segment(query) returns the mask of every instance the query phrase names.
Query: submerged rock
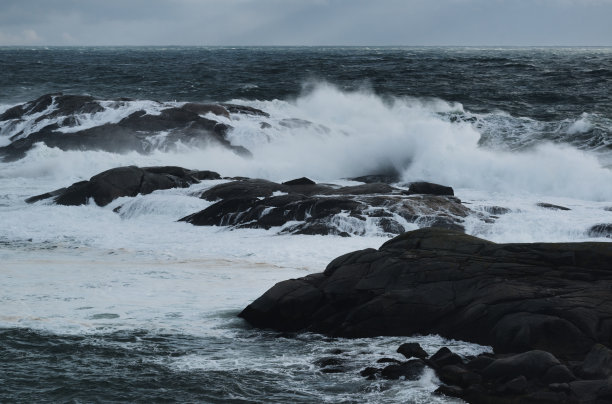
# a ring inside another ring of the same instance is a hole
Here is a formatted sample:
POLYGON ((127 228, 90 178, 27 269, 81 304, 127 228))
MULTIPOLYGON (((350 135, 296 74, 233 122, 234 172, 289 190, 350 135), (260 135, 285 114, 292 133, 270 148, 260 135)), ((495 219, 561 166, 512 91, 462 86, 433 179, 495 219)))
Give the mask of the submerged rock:
POLYGON ((587 234, 591 237, 601 237, 612 238, 612 223, 605 223, 603 224, 598 224, 591 227, 587 232, 587 234))
POLYGON ((540 202, 536 204, 538 205, 537 206, 547 209, 554 210, 568 211, 572 209, 563 206, 551 204, 551 203, 540 202))
POLYGON ((324 272, 278 283, 241 312, 240 316, 255 326, 288 331, 310 331, 345 337, 368 337, 386 335, 438 334, 447 337, 493 346, 497 353, 543 350, 562 358, 583 357, 594 343, 610 344, 612 337, 612 300, 609 295, 612 288, 612 243, 564 243, 498 244, 449 230, 427 228, 406 233, 384 244, 379 250, 369 249, 353 252, 337 258, 328 265, 324 272))
POLYGON ((205 179, 216 179, 220 178, 219 174, 211 171, 195 171, 173 166, 153 167, 140 168, 135 166, 128 166, 108 170, 94 176, 88 181, 81 181, 64 188, 26 199, 26 202, 31 203, 50 198, 54 198, 54 202, 61 205, 82 205, 87 203, 91 197, 100 206, 105 206, 117 198, 125 196, 135 196, 139 194, 148 194, 156 190, 182 187, 186 187, 205 179))

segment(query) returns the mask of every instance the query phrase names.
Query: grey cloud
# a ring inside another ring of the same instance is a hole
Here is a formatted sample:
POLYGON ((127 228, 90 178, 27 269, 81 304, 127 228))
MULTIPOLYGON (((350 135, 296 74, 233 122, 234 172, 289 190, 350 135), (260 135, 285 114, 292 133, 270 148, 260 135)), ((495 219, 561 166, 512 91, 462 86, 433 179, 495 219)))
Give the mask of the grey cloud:
POLYGON ((0 16, 0 44, 49 45, 75 44, 84 45, 381 45, 612 45, 612 25, 608 22, 612 11, 612 0, 344 0, 61 0, 3 0, 0 16))

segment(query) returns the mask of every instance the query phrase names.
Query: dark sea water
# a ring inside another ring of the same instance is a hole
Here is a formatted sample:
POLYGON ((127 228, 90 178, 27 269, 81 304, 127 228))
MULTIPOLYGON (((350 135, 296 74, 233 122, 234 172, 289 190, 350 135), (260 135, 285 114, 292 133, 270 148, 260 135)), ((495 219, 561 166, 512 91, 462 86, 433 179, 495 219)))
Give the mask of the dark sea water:
MULTIPOLYGON (((239 244, 252 242, 237 232, 230 236, 168 225, 197 205, 184 195, 154 195, 145 200, 134 218, 115 223, 116 214, 89 206, 70 209, 41 205, 28 208, 22 199, 95 174, 97 167, 126 162, 127 157, 88 152, 63 152, 45 149, 14 163, 0 165, 0 274, 4 281, 0 291, 0 323, 0 402, 334 402, 458 402, 429 394, 437 383, 431 374, 416 382, 371 382, 359 377, 359 370, 388 355, 405 339, 336 340, 314 335, 284 335, 253 330, 235 317, 241 307, 277 281, 300 274, 297 269, 322 270, 324 264, 305 265, 291 255, 292 241, 263 235, 251 252, 239 244), (239 276, 214 273, 224 286, 248 283, 245 295, 211 285, 216 294, 207 300, 207 289, 190 292, 200 270, 199 255, 209 251, 269 265, 264 281, 258 274, 239 276), (140 269, 142 260, 153 256, 156 265, 172 262, 162 277, 140 269), (342 364, 340 373, 325 373, 317 362, 331 356, 342 364), (128 293, 104 295, 110 286, 127 288, 128 293), (161 206, 179 212, 164 216, 155 210, 161 206), (202 239, 189 245, 183 241, 189 237, 202 239), (124 255, 118 262, 109 260, 119 252, 124 255), (203 330, 190 328, 213 322, 203 330), (291 247, 273 249, 277 243, 291 247)), ((612 187, 606 169, 612 162, 612 48, 151 48, 0 48, 0 112, 8 106, 29 101, 47 93, 88 94, 100 100, 127 98, 140 102, 240 102, 269 110, 274 133, 284 137, 282 120, 299 110, 339 125, 335 143, 321 143, 338 149, 333 153, 358 156, 332 166, 324 156, 306 174, 337 179, 358 174, 366 156, 382 160, 406 160, 395 145, 410 147, 406 154, 428 156, 419 173, 434 173, 451 159, 450 174, 442 177, 469 190, 488 203, 516 204, 516 216, 489 227, 471 227, 471 233, 497 240, 584 240, 586 226, 612 219, 612 187), (347 149, 345 131, 374 129, 381 142, 347 149), (571 213, 541 213, 532 206, 546 196, 546 201, 573 204, 571 213), (447 139, 446 135, 466 135, 480 137, 470 149, 447 139), (409 140, 399 142, 395 135, 406 127, 411 131, 409 140), (532 153, 531 148, 545 144, 554 145, 532 153), (448 150, 438 161, 438 150, 448 150), (485 200, 495 193, 496 201, 485 200)), ((307 150, 298 136, 313 135, 312 142, 320 141, 321 131, 300 131, 286 135, 298 146, 266 149, 259 162, 233 174, 252 176, 285 173, 288 166, 271 164, 294 149, 307 150)), ((237 138, 249 148, 258 141, 260 121, 235 122, 237 138)), ((434 337, 419 337, 429 353, 452 343, 434 337)), ((479 348, 456 342, 456 351, 465 354, 479 352, 479 348)), ((300 239, 300 261, 308 254, 309 239, 300 239)), ((371 246, 364 243, 342 246, 347 250, 371 246)), ((165 162, 164 157, 154 156, 149 165, 165 162)), ((326 241, 311 247, 314 254, 326 241)), ((184 159, 194 164, 193 153, 184 159)))

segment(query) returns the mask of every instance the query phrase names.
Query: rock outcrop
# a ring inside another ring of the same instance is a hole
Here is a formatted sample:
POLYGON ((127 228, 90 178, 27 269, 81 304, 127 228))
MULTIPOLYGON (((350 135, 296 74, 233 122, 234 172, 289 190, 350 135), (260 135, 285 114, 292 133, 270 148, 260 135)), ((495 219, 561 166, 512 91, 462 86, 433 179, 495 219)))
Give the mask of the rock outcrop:
MULTIPOLYGON (((612 398, 612 379, 608 376, 609 366, 609 352, 601 352, 604 348, 600 345, 596 345, 584 361, 563 362, 547 351, 533 350, 515 354, 495 354, 487 353, 463 358, 444 347, 430 357, 425 353, 422 357, 402 362, 394 360, 393 364, 388 364, 392 359, 377 362, 386 365, 368 367, 362 370, 361 375, 371 380, 404 378, 408 380, 415 380, 421 378, 425 366, 433 369, 444 384, 433 393, 461 398, 469 403, 538 403, 542 404, 579 403, 609 403, 612 398), (581 374, 581 369, 588 366, 593 369, 593 373, 587 375, 581 374)), ((419 344, 411 343, 415 349, 420 349, 419 344)))
POLYGON ((373 228, 378 228, 381 234, 401 234, 410 227, 411 222, 423 227, 441 227, 463 231, 462 221, 471 211, 456 198, 436 195, 413 195, 403 190, 384 183, 374 183, 342 187, 315 183, 305 177, 280 184, 260 179, 241 179, 218 185, 204 192, 201 198, 215 202, 211 207, 180 219, 195 225, 231 226, 235 228, 268 228, 284 226, 280 232, 296 234, 309 234, 362 235, 373 228))
POLYGON ((236 105, 224 105, 187 103, 181 106, 163 108, 161 103, 159 113, 151 114, 143 110, 139 110, 120 120, 82 129, 77 129, 83 116, 92 116, 109 108, 119 110, 128 106, 129 100, 117 100, 112 105, 107 102, 104 104, 90 96, 54 94, 47 94, 33 101, 18 105, 9 109, 0 115, 0 128, 6 132, 17 132, 10 137, 11 143, 0 148, 0 158, 6 161, 12 161, 24 157, 26 152, 36 143, 43 143, 49 147, 55 147, 65 150, 100 150, 119 153, 133 151, 145 154, 157 149, 165 150, 174 148, 179 143, 203 147, 213 144, 229 149, 241 155, 250 155, 249 151, 240 146, 232 145, 226 136, 230 129, 229 125, 201 116, 209 114, 230 118, 230 113, 267 116, 265 112, 253 108, 236 105), (28 132, 18 129, 24 125, 29 128, 28 132))
POLYGON ((255 326, 287 331, 312 331, 336 336, 355 337, 425 334, 433 334, 492 346, 496 353, 515 353, 541 349, 561 359, 583 358, 596 343, 609 347, 612 339, 612 243, 564 243, 498 244, 446 229, 428 228, 406 233, 387 242, 379 250, 367 249, 347 254, 332 261, 324 272, 278 283, 239 314, 255 326))
POLYGON ((139 194, 148 194, 156 190, 187 187, 202 180, 209 179, 220 179, 219 174, 211 171, 203 171, 189 170, 179 167, 170 166, 141 168, 134 166, 128 166, 108 170, 94 176, 90 180, 78 182, 71 186, 28 198, 26 202, 31 203, 50 198, 54 198, 54 202, 61 205, 82 205, 87 203, 91 197, 97 205, 104 206, 116 199, 125 196, 133 197, 139 194))

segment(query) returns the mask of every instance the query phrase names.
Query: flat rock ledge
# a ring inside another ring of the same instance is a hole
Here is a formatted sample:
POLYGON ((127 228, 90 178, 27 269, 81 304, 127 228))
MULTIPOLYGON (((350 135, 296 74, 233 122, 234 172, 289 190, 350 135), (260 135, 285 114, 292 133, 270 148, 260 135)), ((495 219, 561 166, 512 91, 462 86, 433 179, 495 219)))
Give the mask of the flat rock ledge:
POLYGON ((308 331, 343 337, 402 336, 430 334, 492 346, 497 354, 542 350, 564 360, 582 360, 596 343, 610 348, 612 338, 612 243, 565 243, 497 244, 447 229, 425 228, 401 235, 387 242, 379 249, 366 249, 350 253, 334 259, 323 272, 278 283, 241 312, 240 316, 255 326, 285 331, 308 331))

